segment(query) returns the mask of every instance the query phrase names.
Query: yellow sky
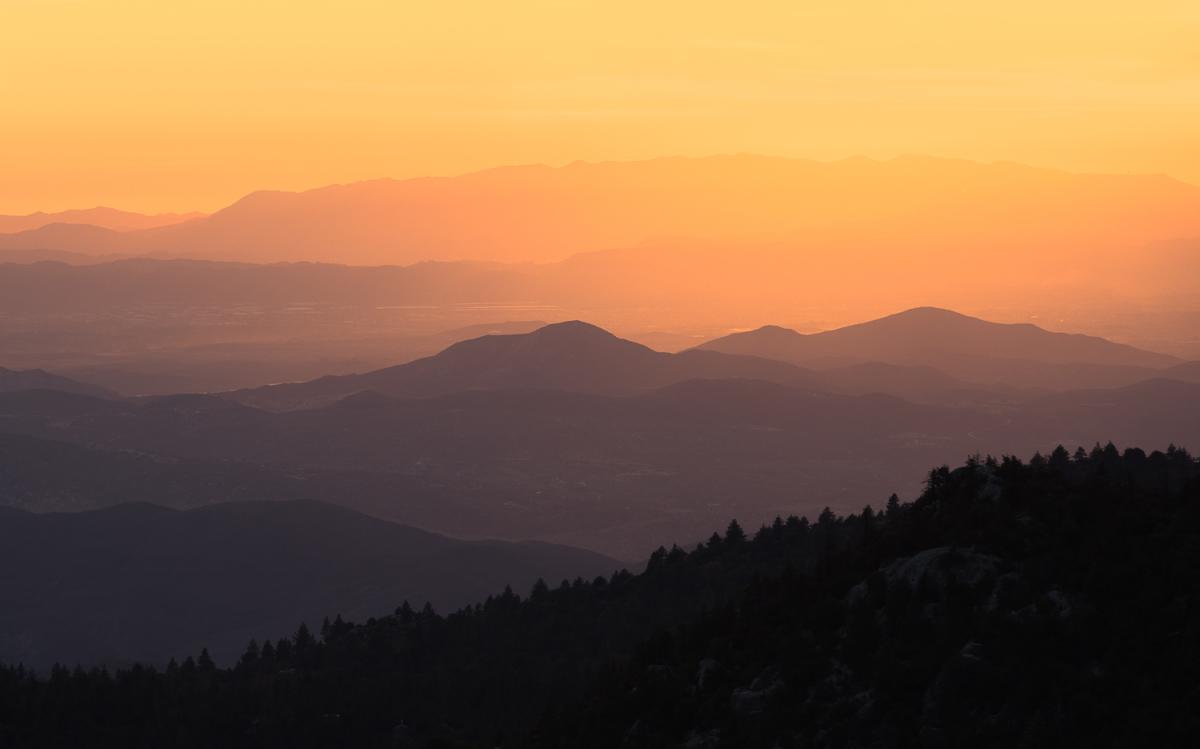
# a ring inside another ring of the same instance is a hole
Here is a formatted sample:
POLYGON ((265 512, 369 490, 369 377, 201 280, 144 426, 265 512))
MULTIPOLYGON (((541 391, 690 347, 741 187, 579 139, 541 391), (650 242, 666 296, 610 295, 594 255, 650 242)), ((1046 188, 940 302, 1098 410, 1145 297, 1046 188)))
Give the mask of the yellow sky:
POLYGON ((0 214, 104 204, 138 210, 212 210, 255 188, 295 189, 375 177, 450 174, 498 164, 748 152, 830 159, 857 154, 880 157, 911 153, 1013 161, 1085 171, 1166 173, 1197 183, 1200 175, 1200 2, 1129 2, 908 0, 904 2, 670 2, 611 0, 603 2, 402 2, 265 0, 0 0, 0 214))

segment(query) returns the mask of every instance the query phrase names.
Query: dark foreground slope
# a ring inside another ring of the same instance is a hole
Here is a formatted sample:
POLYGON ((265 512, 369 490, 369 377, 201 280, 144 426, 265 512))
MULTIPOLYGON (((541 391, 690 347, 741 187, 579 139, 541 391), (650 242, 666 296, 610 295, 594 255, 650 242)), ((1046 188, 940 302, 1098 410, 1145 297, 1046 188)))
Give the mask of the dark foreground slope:
POLYGON ((456 540, 315 502, 230 502, 185 512, 145 504, 122 505, 92 512, 39 514, 0 508, 0 659, 48 668, 56 662, 162 663, 206 646, 217 660, 233 663, 248 639, 290 630, 301 620, 313 626, 340 613, 354 618, 391 610, 403 599, 453 609, 504 589, 506 584, 529 585, 540 576, 609 573, 618 563, 592 552, 547 544, 456 540))
POLYGON ((525 601, 509 593, 446 617, 405 608, 359 625, 334 622, 316 638, 306 630, 267 646, 250 645, 237 667, 223 671, 201 656, 161 671, 139 668, 116 673, 57 670, 40 680, 19 669, 0 670, 0 742, 6 746, 568 747, 1097 746, 1188 746, 1200 725, 1200 612, 1200 465, 1180 449, 1150 455, 1108 447, 1070 457, 1064 450, 1026 464, 1009 458, 930 472, 927 491, 913 503, 850 515, 779 521, 748 539, 736 525, 692 552, 659 550, 643 572, 535 588, 525 601))
POLYGON ((276 413, 239 405, 211 395, 111 401, 51 392, 0 393, 0 504, 38 511, 93 508, 137 500, 187 509, 225 499, 316 499, 451 536, 536 539, 597 550, 620 559, 639 559, 660 544, 689 543, 736 516, 749 526, 790 514, 816 515, 826 504, 842 514, 861 507, 863 500, 896 492, 907 499, 918 494, 925 469, 971 453, 1026 454, 1055 445, 1200 443, 1200 385, 1160 380, 1119 389, 1054 394, 996 412, 915 404, 883 396, 844 396, 754 380, 685 381, 642 395, 619 397, 551 390, 477 390, 409 401, 364 392, 325 408, 276 413))

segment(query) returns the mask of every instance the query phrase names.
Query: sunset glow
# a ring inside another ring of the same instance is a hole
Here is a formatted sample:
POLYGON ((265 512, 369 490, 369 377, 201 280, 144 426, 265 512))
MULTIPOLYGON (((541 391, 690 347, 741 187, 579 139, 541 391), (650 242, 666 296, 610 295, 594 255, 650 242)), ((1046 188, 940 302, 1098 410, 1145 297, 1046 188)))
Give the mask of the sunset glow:
POLYGON ((0 5, 0 214, 106 205, 141 211, 215 210, 258 188, 299 189, 385 176, 449 175, 491 166, 743 152, 831 160, 860 155, 881 158, 910 154, 1011 161, 1083 172, 1160 173, 1200 183, 1200 5, 1194 2, 1146 2, 1133 14, 1121 3, 951 2, 742 3, 732 14, 727 3, 557 2, 498 3, 282 2, 103 0, 9 0, 0 5))
POLYGON ((0 749, 334 749, 723 749, 1191 746, 1200 732, 1200 458, 1200 252, 1200 0, 972 2, 968 0, 507 0, 0 0, 0 749))

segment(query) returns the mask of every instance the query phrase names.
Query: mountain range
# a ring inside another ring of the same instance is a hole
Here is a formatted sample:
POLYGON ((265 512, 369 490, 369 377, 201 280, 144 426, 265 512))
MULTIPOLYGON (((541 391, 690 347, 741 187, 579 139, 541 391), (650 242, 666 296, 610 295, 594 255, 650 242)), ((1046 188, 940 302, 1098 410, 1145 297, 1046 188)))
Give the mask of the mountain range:
POLYGON ((1153 376, 1153 371, 1180 364, 1177 358, 1118 344, 1093 336, 1049 332, 1032 324, 999 324, 944 310, 926 307, 913 309, 864 323, 808 335, 776 326, 766 326, 752 331, 737 333, 702 344, 702 350, 774 359, 819 369, 879 362, 903 366, 928 367, 957 378, 981 384, 1002 384, 1014 387, 1070 388, 1116 386, 1153 376))
POLYGON ((817 380, 798 368, 765 358, 735 356, 699 350, 671 354, 659 352, 578 320, 548 325, 528 333, 484 336, 459 342, 431 357, 365 374, 323 378, 307 383, 282 384, 229 394, 240 403, 279 410, 326 405, 364 390, 399 398, 421 398, 479 389, 552 389, 611 395, 631 395, 685 380, 742 378, 813 386, 817 380))
POLYGON ((321 378, 310 382, 275 385, 233 393, 226 396, 249 405, 279 410, 324 405, 357 392, 369 391, 400 398, 426 397, 472 389, 549 388, 610 395, 635 394, 685 380, 738 378, 765 381, 825 392, 852 394, 884 393, 928 403, 1010 400, 1022 389, 1058 390, 1119 386, 1161 376, 1191 379, 1191 369, 1173 357, 1089 336, 1054 333, 1030 324, 996 324, 943 309, 917 308, 876 320, 809 336, 774 326, 723 337, 675 354, 660 353, 580 321, 553 324, 528 333, 486 336, 458 343, 434 356, 364 374, 321 378))
POLYGON ((619 563, 595 553, 548 544, 456 540, 316 502, 286 502, 226 502, 186 513, 147 504, 127 504, 90 512, 36 514, 0 507, 0 661, 47 669, 55 663, 162 664, 206 647, 218 662, 232 662, 251 638, 263 639, 305 621, 315 633, 325 617, 386 615, 406 601, 418 609, 428 602, 447 612, 500 592, 510 584, 524 591, 541 577, 555 580, 611 574, 619 563))
POLYGON ((811 336, 771 326, 715 339, 675 354, 656 351, 585 322, 483 324, 448 330, 425 343, 452 342, 437 354, 365 373, 210 394, 184 393, 132 398, 42 370, 0 369, 0 659, 45 669, 59 661, 97 664, 158 663, 206 648, 219 663, 232 663, 251 638, 262 640, 306 622, 315 631, 324 619, 383 617, 404 601, 451 611, 537 580, 594 579, 664 543, 689 547, 734 516, 752 526, 793 514, 823 519, 896 494, 911 498, 940 475, 922 470, 976 454, 1049 453, 1056 445, 1200 443, 1200 371, 1195 363, 1097 338, 1051 332, 1032 325, 1000 325, 943 309, 920 308, 811 336))
MULTIPOLYGON (((806 322, 804 329, 818 329, 917 305, 1001 311, 1004 319, 1042 318, 1189 358, 1200 357, 1195 307, 1200 275, 1177 272, 1200 261, 1200 188, 1160 176, 1074 174, 1009 164, 915 157, 828 162, 741 155, 544 166, 511 166, 456 176, 359 182, 299 192, 255 192, 212 214, 148 228, 126 229, 116 218, 99 224, 53 223, 0 235, 0 306, 38 310, 39 318, 19 318, 22 350, 46 326, 104 352, 60 364, 31 358, 6 365, 51 368, 64 374, 102 369, 108 386, 133 392, 164 392, 137 371, 147 365, 179 389, 214 390, 312 378, 320 359, 343 362, 324 371, 342 375, 387 360, 322 350, 289 374, 274 357, 256 358, 251 350, 205 375, 206 362, 191 358, 182 366, 144 361, 156 351, 210 344, 296 341, 336 348, 350 336, 383 338, 422 318, 416 308, 437 305, 433 316, 473 318, 445 321, 445 328, 504 319, 507 305, 547 319, 589 318, 628 335, 662 329, 706 336, 760 320, 806 322), (96 327, 64 314, 108 315, 115 304, 117 329, 92 345, 96 327), (357 309, 350 317, 328 307, 295 309, 340 296, 357 309), (154 304, 157 327, 146 324, 144 304, 154 304), (273 373, 256 383, 248 380, 256 368, 273 373), (182 261, 154 267, 145 257, 182 261)), ((1066 387, 1079 373, 1061 369, 1028 374, 1026 380, 1055 378, 1066 387)), ((978 381, 980 367, 974 365, 953 376, 978 381)), ((1128 377, 1090 382, 1118 386, 1128 377)))
POLYGON ((875 320, 830 331, 806 335, 774 326, 767 326, 750 332, 738 333, 704 344, 701 348, 726 353, 760 356, 791 361, 803 365, 856 364, 868 356, 873 360, 937 367, 938 356, 971 356, 1005 360, 1033 360, 1057 364, 1084 363, 1138 367, 1163 367, 1178 363, 1176 358, 1110 342, 1095 336, 1049 332, 1030 323, 1016 324, 994 323, 943 309, 924 307, 909 310, 875 320))
MULTIPOLYGON (((700 237, 732 239, 802 237, 808 247, 833 249, 869 240, 912 251, 965 252, 965 247, 1033 258, 1050 246, 1061 256, 1110 248, 1200 235, 1200 188, 1158 176, 1080 175, 1008 164, 911 157, 880 161, 860 158, 831 162, 739 155, 624 162, 576 163, 564 167, 510 166, 450 177, 368 181, 298 192, 256 192, 213 214, 180 223, 103 235, 43 227, 0 239, 0 249, 57 249, 96 254, 159 255, 264 262, 315 260, 361 264, 389 264, 431 260, 546 261, 665 238, 700 237)), ((115 228, 121 221, 96 219, 96 227, 115 228)))
POLYGON ((250 499, 314 498, 451 535, 540 539, 592 548, 620 558, 635 558, 654 541, 686 542, 732 515, 759 521, 786 512, 812 513, 894 491, 913 492, 922 479, 910 467, 953 461, 971 452, 1007 454, 1098 442, 1195 444, 1200 438, 1200 383, 1187 381, 1195 366, 1105 341, 1066 337, 1028 326, 996 326, 946 311, 919 309, 878 322, 886 330, 923 328, 950 353, 956 340, 942 326, 973 331, 958 343, 965 358, 994 336, 1007 355, 1044 366, 1087 367, 1132 378, 1122 386, 1016 387, 962 381, 932 369, 874 361, 909 350, 903 344, 858 351, 865 362, 817 370, 760 357, 701 350, 665 355, 580 322, 547 325, 528 333, 487 335, 452 345, 435 356, 364 374, 225 393, 112 400, 44 389, 0 394, 1 459, 11 464, 0 500, 34 510, 39 490, 55 509, 111 505, 115 485, 139 499, 153 500, 156 493, 179 508, 201 506, 228 496, 250 499))
POLYGON ((184 213, 163 213, 150 215, 104 207, 77 209, 50 213, 40 212, 23 215, 0 215, 0 234, 12 234, 37 230, 54 225, 84 225, 117 232, 127 232, 161 227, 202 218, 204 214, 196 212, 184 213))
MULTIPOLYGON (((248 640, 236 661, 221 665, 202 649, 157 668, 92 669, 0 667, 0 740, 7 746, 403 747, 629 749, 815 746, 1188 746, 1200 727, 1190 687, 1200 675, 1193 653, 1197 639, 1195 560, 1200 551, 1200 464, 1183 449, 1120 451, 1112 444, 1072 454, 970 459, 959 468, 934 467, 918 499, 806 519, 790 515, 754 529, 731 521, 700 544, 654 550, 639 571, 506 590, 448 615, 393 603, 363 621, 336 619, 318 629, 282 625, 275 638, 248 640)), ((224 526, 216 511, 177 514, 154 509, 154 519, 224 526)), ((353 560, 370 560, 382 531, 371 529, 353 560)), ((285 596, 298 582, 285 570, 282 589, 257 592, 267 602, 285 596)), ((245 519, 279 507, 247 505, 219 509, 245 519)), ((211 541, 203 532, 184 536, 183 543, 211 541)), ((83 534, 77 542, 90 550, 99 539, 83 534)), ((298 569, 308 573, 318 560, 305 558, 298 569)), ((85 605, 99 597, 91 588, 80 597, 85 605)), ((232 561, 245 561, 235 541, 232 561)), ((163 618, 149 611, 147 625, 163 618)))

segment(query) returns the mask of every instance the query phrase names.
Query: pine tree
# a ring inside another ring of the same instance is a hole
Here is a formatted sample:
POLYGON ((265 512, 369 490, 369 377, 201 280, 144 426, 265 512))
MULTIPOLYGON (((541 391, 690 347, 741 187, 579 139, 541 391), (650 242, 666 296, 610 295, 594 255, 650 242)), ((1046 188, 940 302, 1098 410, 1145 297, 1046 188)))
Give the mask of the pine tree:
POLYGON ((315 644, 315 640, 309 629, 305 623, 301 623, 298 628, 293 638, 295 645, 296 652, 303 652, 315 644))
POLYGON ((207 648, 203 648, 196 662, 196 667, 202 672, 210 672, 215 670, 215 664, 208 651, 207 648))
POLYGON ((1064 446, 1059 443, 1050 455, 1049 463, 1050 467, 1059 470, 1069 464, 1070 460, 1070 455, 1064 446))
POLYGON ((726 543, 734 544, 738 544, 745 541, 746 537, 742 528, 736 519, 730 521, 727 527, 725 537, 726 543))
POLYGON ((250 667, 257 663, 260 656, 259 647, 255 639, 252 638, 249 643, 238 664, 243 667, 250 667))

